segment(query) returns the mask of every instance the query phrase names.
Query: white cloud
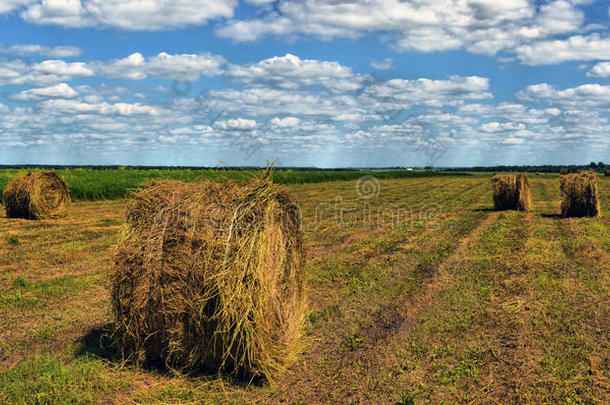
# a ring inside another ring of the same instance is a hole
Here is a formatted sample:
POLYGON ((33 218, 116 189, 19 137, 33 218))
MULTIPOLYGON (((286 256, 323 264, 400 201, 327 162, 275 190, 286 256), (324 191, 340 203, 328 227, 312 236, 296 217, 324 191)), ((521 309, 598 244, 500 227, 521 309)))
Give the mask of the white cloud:
POLYGON ((610 59, 610 38, 603 37, 596 33, 586 36, 579 35, 570 37, 564 40, 541 41, 530 45, 523 45, 516 48, 515 52, 518 59, 525 64, 532 65, 555 64, 568 61, 577 60, 597 60, 610 59))
POLYGON ((37 55, 54 58, 63 58, 80 56, 82 52, 79 48, 68 46, 60 46, 52 47, 30 44, 17 44, 6 48, 0 47, 0 53, 13 54, 11 55, 24 56, 37 55))
POLYGON ((269 58, 253 64, 245 65, 231 65, 227 73, 228 77, 239 82, 250 84, 261 84, 277 86, 288 89, 296 89, 300 87, 319 85, 338 91, 355 90, 360 87, 359 78, 352 72, 351 68, 343 66, 337 62, 333 62, 301 59, 297 56, 290 54, 284 56, 269 58))
POLYGON ((472 52, 493 55, 501 51, 510 52, 516 47, 557 35, 571 33, 584 30, 585 13, 576 7, 578 2, 559 0, 537 6, 534 2, 526 0, 441 0, 430 2, 415 0, 379 0, 357 1, 315 0, 278 0, 272 9, 264 4, 256 17, 248 20, 232 20, 217 30, 218 35, 240 41, 253 41, 267 35, 284 36, 315 36, 323 39, 344 38, 356 38, 369 34, 377 33, 399 50, 411 50, 426 52, 466 49, 472 52))
POLYGON ((580 109, 585 108, 606 109, 610 109, 610 86, 606 86, 597 84, 587 84, 576 87, 563 90, 559 90, 549 84, 543 83, 536 85, 532 85, 517 93, 517 97, 522 100, 536 103, 544 102, 566 108, 575 108, 580 109))
POLYGON ((146 78, 146 75, 144 71, 145 60, 142 54, 138 53, 134 53, 123 59, 116 59, 105 63, 99 62, 94 64, 99 72, 105 75, 116 78, 135 80, 141 80, 146 78))
POLYGON ((197 54, 183 54, 171 55, 164 52, 147 59, 140 53, 134 53, 125 58, 112 60, 108 62, 95 62, 92 65, 97 71, 104 75, 117 78, 133 80, 142 80, 150 76, 167 79, 172 79, 193 81, 198 79, 201 75, 208 76, 217 75, 222 73, 222 67, 226 62, 223 57, 207 53, 197 54))
POLYGON ((275 126, 285 128, 292 128, 298 126, 300 122, 300 119, 296 117, 288 117, 282 118, 276 117, 272 119, 271 118, 270 123, 275 126))
POLYGON ((136 103, 135 104, 121 103, 110 104, 105 102, 101 103, 85 103, 75 100, 70 100, 54 99, 41 102, 41 107, 46 110, 51 112, 92 114, 107 115, 118 115, 122 116, 143 115, 149 116, 159 114, 159 109, 155 107, 136 103))
MULTIPOLYGON (((41 66, 41 70, 37 70, 23 61, 19 60, 4 60, 0 59, 0 86, 11 85, 30 84, 36 86, 47 86, 61 82, 70 80, 71 76, 60 74, 58 72, 46 71, 45 70, 45 66, 41 66)), ((49 64, 46 68, 50 68, 49 64)))
POLYGON ((80 62, 68 63, 62 60, 46 60, 32 66, 32 70, 46 74, 61 76, 93 76, 94 72, 84 63, 80 62))
POLYGON ((386 58, 382 60, 372 60, 371 59, 370 64, 374 69, 381 70, 386 70, 391 68, 393 64, 393 59, 391 58, 386 58))
POLYGON ((251 129, 255 128, 257 124, 255 120, 239 118, 235 119, 231 119, 224 121, 220 121, 215 124, 218 128, 225 129, 242 130, 251 129))
POLYGON ((592 67, 587 73, 587 76, 591 77, 595 77, 606 78, 610 77, 610 62, 601 62, 592 67))
POLYGON ((209 20, 221 17, 231 17, 237 4, 237 0, 160 0, 156 1, 122 0, 39 0, 31 2, 21 13, 22 18, 33 23, 59 25, 69 27, 88 27, 92 26, 111 27, 127 30, 159 30, 190 25, 205 25, 209 20))
POLYGON ((388 110, 400 108, 406 108, 416 105, 423 105, 439 107, 445 105, 455 105, 465 100, 471 100, 492 98, 489 88, 489 79, 475 76, 466 77, 452 76, 447 80, 418 79, 414 80, 395 79, 373 84, 364 90, 362 98, 369 103, 379 106, 381 110, 388 110))
POLYGON ((11 99, 22 101, 36 101, 48 98, 74 98, 79 94, 74 89, 65 83, 60 83, 53 86, 42 88, 38 88, 22 91, 10 96, 11 99))
POLYGON ((183 76, 185 80, 197 80, 201 75, 206 76, 218 75, 222 72, 221 67, 226 62, 223 57, 207 53, 197 54, 183 54, 171 55, 163 52, 153 57, 149 58, 146 65, 146 71, 150 76, 173 79, 177 77, 183 76))
POLYGON ((581 27, 585 20, 584 11, 577 9, 568 1, 559 0, 551 3, 540 5, 540 11, 536 18, 537 27, 549 34, 559 34, 573 32, 577 30, 581 27))
POLYGON ((512 131, 525 129, 525 125, 523 123, 507 122, 503 123, 497 122, 492 122, 481 125, 481 129, 485 132, 491 133, 500 132, 512 131))
POLYGON ((8 13, 18 8, 28 4, 32 2, 32 0, 3 0, 0 4, 0 14, 3 14, 8 13))

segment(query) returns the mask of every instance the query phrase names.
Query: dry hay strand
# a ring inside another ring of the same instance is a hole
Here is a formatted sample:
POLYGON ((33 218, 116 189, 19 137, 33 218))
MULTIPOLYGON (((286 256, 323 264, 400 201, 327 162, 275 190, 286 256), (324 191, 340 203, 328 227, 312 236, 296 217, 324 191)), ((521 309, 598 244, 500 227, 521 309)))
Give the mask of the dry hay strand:
POLYGON ((303 289, 305 257, 301 234, 299 209, 284 189, 273 184, 267 175, 243 186, 227 183, 204 182, 192 184, 166 180, 153 182, 136 194, 128 206, 127 221, 114 256, 115 265, 111 275, 113 309, 116 320, 115 341, 124 357, 140 365, 162 364, 171 370, 184 373, 206 369, 233 373, 241 378, 263 378, 271 381, 294 359, 299 347, 299 332, 303 310, 303 289))
POLYGON ((560 188, 562 196, 561 212, 563 217, 596 217, 600 216, 600 204, 598 190, 598 178, 596 173, 592 171, 581 171, 575 174, 563 175, 560 178, 560 188))
POLYGON ((54 171, 45 171, 32 173, 17 178, 7 185, 3 194, 3 200, 5 205, 7 217, 12 218, 37 219, 53 219, 66 217, 70 203, 70 198, 68 189, 64 181, 54 171))
POLYGON ((512 210, 527 211, 531 210, 531 196, 529 182, 528 178, 524 172, 517 175, 494 175, 491 180, 492 184, 494 205, 495 210, 512 210))

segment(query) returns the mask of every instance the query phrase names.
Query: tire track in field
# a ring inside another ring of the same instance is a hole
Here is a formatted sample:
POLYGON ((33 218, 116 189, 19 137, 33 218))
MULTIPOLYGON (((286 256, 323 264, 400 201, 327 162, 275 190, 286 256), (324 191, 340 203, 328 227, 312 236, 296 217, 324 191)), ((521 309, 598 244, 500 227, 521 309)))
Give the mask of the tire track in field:
MULTIPOLYGON (((353 233, 344 238, 341 242, 336 244, 311 247, 308 249, 311 251, 310 256, 313 260, 317 257, 325 256, 335 252, 343 250, 352 244, 362 239, 363 235, 370 237, 372 234, 386 232, 385 228, 379 229, 373 228, 372 230, 359 233, 360 239, 355 235, 353 233)), ((434 201, 433 204, 437 204, 444 208, 444 204, 455 199, 459 196, 467 195, 476 189, 485 185, 487 183, 476 182, 476 183, 469 185, 438 201, 434 201)), ((421 211, 428 203, 417 204, 417 208, 421 211)), ((442 212, 436 219, 441 219, 447 216, 447 212, 442 212)), ((400 189, 403 193, 403 194, 413 190, 407 189, 400 189)), ((417 199, 414 201, 407 201, 407 204, 419 203, 417 199)), ((416 186, 425 185, 425 181, 420 182, 416 186)), ((398 186, 390 188, 390 191, 394 191, 398 186)), ((431 229, 427 227, 424 232, 426 233, 431 229)), ((439 185, 438 188, 443 187, 447 185, 439 185)), ((450 184, 456 184, 460 182, 457 181, 450 184)), ((378 221, 380 218, 374 218, 378 221)))
MULTIPOLYGON (((536 403, 553 403, 570 398, 578 391, 575 404, 584 399, 584 403, 589 403, 598 384, 589 384, 564 378, 558 378, 549 364, 555 355, 552 346, 574 336, 572 332, 566 331, 563 316, 570 318, 574 314, 560 312, 566 309, 548 302, 548 291, 536 284, 536 280, 552 278, 559 286, 566 282, 570 289, 559 299, 573 301, 577 289, 572 283, 575 277, 573 259, 568 255, 565 244, 574 244, 575 236, 571 229, 569 220, 562 219, 557 216, 558 202, 552 195, 547 182, 534 182, 549 213, 529 223, 534 233, 530 231, 522 249, 513 252, 504 271, 509 276, 498 279, 499 293, 491 303, 486 318, 490 320, 479 327, 494 331, 489 347, 487 375, 482 378, 484 385, 479 393, 481 402, 536 403), (529 261, 527 257, 535 242, 533 233, 546 236, 546 242, 560 242, 560 250, 549 251, 546 257, 529 261)), ((576 301, 572 307, 577 312, 584 303, 576 301)), ((561 353, 569 357, 570 353, 561 353)))
MULTIPOLYGON (((580 384, 578 390, 584 392, 592 398, 610 398, 610 352, 604 349, 610 340, 610 292, 608 288, 610 284, 610 254, 599 247, 598 243, 594 238, 585 236, 584 227, 588 221, 598 221, 600 218, 561 218, 557 217, 552 220, 559 236, 562 252, 561 256, 566 259, 561 269, 564 274, 578 283, 580 288, 587 291, 585 284, 589 278, 594 278, 594 282, 588 281, 592 286, 599 285, 598 289, 593 294, 587 293, 582 296, 578 303, 582 310, 581 315, 587 331, 586 335, 594 342, 590 342, 591 351, 588 355, 588 370, 587 374, 592 381, 588 384, 580 384), (600 299, 595 298, 601 294, 600 299)), ((553 203, 549 201, 548 206, 558 209, 558 202, 553 203)), ((548 185, 544 184, 544 194, 549 195, 548 185)), ((578 294, 576 289, 572 294, 578 294)), ((575 308, 576 313, 580 308, 575 308)))
POLYGON ((397 392, 393 373, 385 373, 392 370, 392 351, 400 337, 408 334, 430 307, 447 288, 451 285, 456 266, 464 259, 472 243, 480 238, 483 232, 496 221, 500 213, 496 212, 487 213, 468 234, 461 238, 452 253, 441 261, 437 269, 423 279, 416 292, 399 296, 374 316, 374 323, 368 326, 366 336, 370 337, 356 355, 371 361, 369 369, 377 371, 377 377, 380 382, 370 388, 376 391, 374 396, 382 403, 390 403, 396 400, 397 392), (373 356, 366 356, 366 352, 376 354, 373 356))
MULTIPOLYGON (((399 310, 413 295, 417 295, 415 290, 428 282, 428 278, 434 274, 435 267, 440 266, 445 262, 450 263, 455 253, 466 249, 471 239, 476 237, 493 219, 497 214, 485 212, 471 212, 463 221, 465 235, 456 237, 455 244, 449 244, 443 248, 442 257, 440 263, 435 254, 432 261, 420 261, 415 263, 415 267, 404 269, 396 275, 397 281, 393 286, 397 289, 394 299, 382 306, 380 310, 368 314, 365 307, 357 309, 360 318, 362 342, 355 342, 357 346, 354 350, 346 350, 344 346, 345 342, 337 341, 329 341, 325 346, 324 354, 317 354, 326 357, 321 367, 310 357, 304 364, 314 361, 314 368, 306 370, 285 386, 290 387, 282 395, 288 400, 298 400, 298 394, 305 395, 305 400, 309 402, 328 401, 339 392, 340 398, 334 398, 335 402, 358 401, 363 400, 360 396, 369 394, 365 392, 350 391, 349 383, 355 378, 364 380, 376 377, 375 365, 380 362, 379 356, 382 352, 379 343, 401 330, 402 325, 407 323, 404 313, 399 310), (416 286, 412 286, 412 294, 400 294, 401 279, 408 277, 412 270, 417 277, 421 277, 416 286), (317 376, 307 376, 307 374, 318 372, 317 376), (473 224, 467 224, 470 219, 473 224)), ((444 227, 438 238, 430 239, 426 252, 433 253, 446 236, 455 230, 444 227)), ((472 191, 487 184, 483 182, 462 188, 457 194, 465 194, 465 190, 472 191)), ((476 201, 481 201, 481 195, 473 193, 476 201)), ((377 382, 372 381, 365 383, 369 386, 374 386, 377 382)), ((451 195, 447 201, 456 197, 451 195)), ((462 205, 469 206, 467 201, 462 205)))
POLYGON ((534 215, 530 212, 522 215, 514 229, 515 237, 520 239, 518 246, 508 252, 508 256, 502 258, 504 263, 497 273, 496 284, 498 288, 494 292, 486 316, 491 334, 489 349, 490 358, 486 386, 481 392, 482 400, 498 403, 504 401, 511 403, 521 403, 527 399, 521 397, 522 385, 531 376, 535 356, 532 352, 533 338, 529 329, 531 322, 531 314, 529 310, 532 304, 532 298, 529 293, 527 285, 529 268, 524 259, 527 254, 527 249, 533 234, 534 215))

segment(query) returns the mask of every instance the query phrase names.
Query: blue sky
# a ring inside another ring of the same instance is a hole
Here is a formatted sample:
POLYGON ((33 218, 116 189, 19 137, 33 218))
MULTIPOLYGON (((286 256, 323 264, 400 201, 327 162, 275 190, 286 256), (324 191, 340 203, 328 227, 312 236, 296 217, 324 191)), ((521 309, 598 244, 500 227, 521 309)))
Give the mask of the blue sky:
POLYGON ((155 0, 2 0, 0 6, 0 163, 63 164, 219 165, 263 165, 278 158, 281 165, 330 167, 457 166, 512 164, 581 164, 599 160, 610 162, 610 36, 608 29, 610 2, 581 0, 534 1, 522 0, 298 0, 155 0))

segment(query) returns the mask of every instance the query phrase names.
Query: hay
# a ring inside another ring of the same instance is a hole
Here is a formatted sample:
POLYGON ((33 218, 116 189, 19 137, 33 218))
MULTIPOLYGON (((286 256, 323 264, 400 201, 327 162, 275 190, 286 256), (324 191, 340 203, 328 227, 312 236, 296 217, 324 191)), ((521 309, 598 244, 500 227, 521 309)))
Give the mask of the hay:
POLYGON ((494 208, 497 210, 512 210, 529 211, 531 208, 531 198, 529 186, 529 181, 524 172, 518 175, 494 175, 491 180, 493 189, 494 208))
POLYGON ((562 196, 561 212, 563 217, 596 217, 600 215, 600 204, 598 192, 598 181, 597 174, 592 171, 582 171, 574 174, 562 175, 560 179, 560 188, 562 196))
POLYGON ((64 181, 53 170, 44 172, 28 173, 27 175, 17 178, 7 185, 3 194, 3 200, 5 205, 7 217, 12 218, 39 219, 52 219, 66 217, 70 201, 68 189, 64 181))
POLYGON ((273 379, 295 355, 303 306, 304 254, 298 208, 285 191, 275 186, 268 175, 241 187, 231 183, 220 184, 211 182, 188 184, 176 181, 155 181, 136 194, 128 207, 127 221, 114 257, 115 266, 111 276, 113 309, 116 319, 116 340, 124 357, 140 365, 163 364, 172 370, 186 373, 203 369, 223 370, 244 377, 273 379))

